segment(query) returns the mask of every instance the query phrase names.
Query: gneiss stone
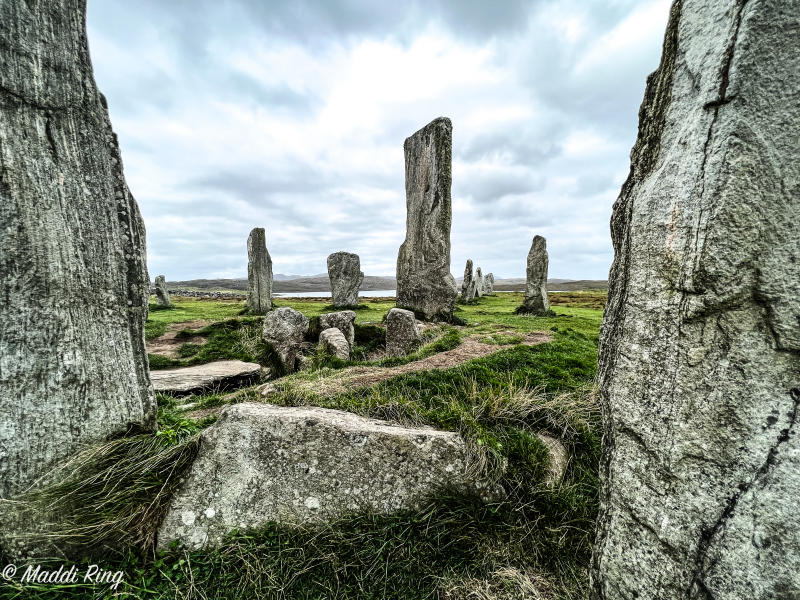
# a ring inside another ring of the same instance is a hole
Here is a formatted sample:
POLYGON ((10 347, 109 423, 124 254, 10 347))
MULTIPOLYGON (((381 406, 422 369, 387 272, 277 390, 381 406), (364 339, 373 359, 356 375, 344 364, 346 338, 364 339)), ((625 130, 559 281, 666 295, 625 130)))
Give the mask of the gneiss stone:
POLYGON ((494 292, 493 285, 494 287, 494 278, 493 273, 489 273, 484 277, 485 291, 485 295, 492 295, 494 292))
POLYGON ((468 259, 465 267, 461 290, 461 302, 465 303, 473 299, 469 294, 473 279, 473 263, 471 259, 468 259))
POLYGON ((360 270, 360 260, 357 254, 345 252, 337 252, 328 256, 327 265, 332 294, 333 306, 341 308, 354 307, 358 305, 359 299, 359 291, 364 275, 360 270))
POLYGON ((171 300, 168 292, 164 275, 158 275, 155 280, 154 285, 154 289, 157 300, 158 306, 168 307, 172 306, 171 300))
POLYGON ((179 546, 189 549, 218 546, 230 531, 263 526, 270 522, 298 524, 333 520, 348 513, 365 511, 384 515, 422 508, 431 495, 442 486, 456 492, 492 499, 498 497, 498 490, 489 482, 470 476, 470 451, 458 434, 426 428, 408 428, 340 411, 309 407, 282 407, 257 403, 241 403, 226 407, 216 423, 202 433, 199 453, 188 474, 176 492, 158 533, 158 548, 166 548, 176 539, 179 546))
POLYGON ((485 289, 484 286, 484 279, 482 273, 481 266, 476 269, 475 281, 476 283, 476 296, 481 298, 484 294, 485 289))
POLYGON ((420 334, 416 322, 414 313, 408 310, 394 308, 389 311, 386 321, 386 335, 387 355, 391 357, 403 356, 415 350, 420 345, 420 334))
POLYGON ((135 426, 154 429, 156 407, 149 376, 144 334, 151 284, 146 268, 144 225, 136 203, 125 182, 119 148, 110 123, 105 99, 95 85, 86 37, 85 2, 42 0, 38 2, 0 2, 0 245, 0 483, 0 497, 8 497, 28 486, 53 466, 84 446, 123 433, 135 426))
POLYGON ((252 314, 260 315, 266 313, 272 309, 272 296, 273 280, 272 261, 266 246, 265 232, 264 228, 254 228, 249 235, 247 244, 248 252, 248 293, 247 297, 248 311, 252 314))
POLYGON ((353 349, 355 333, 354 328, 354 324, 357 314, 353 311, 347 310, 323 314, 319 317, 321 330, 333 327, 337 328, 342 332, 346 339, 350 348, 353 349))
POLYGON ((527 258, 526 281, 526 292, 523 307, 526 312, 537 314, 546 314, 550 312, 550 306, 547 294, 548 256, 546 248, 546 241, 543 236, 535 235, 527 258))
POLYGON ((342 360, 348 360, 350 355, 350 345, 341 331, 338 328, 332 327, 323 330, 320 335, 319 344, 322 349, 333 356, 342 360))
POLYGON ((300 312, 290 307, 282 307, 268 313, 264 318, 263 333, 263 339, 271 345, 278 355, 285 371, 292 372, 296 370, 300 354, 304 346, 305 336, 309 328, 309 320, 300 312))
POLYGON ((398 253, 397 272, 397 306, 411 310, 424 319, 452 319, 455 302, 458 292, 455 281, 450 272, 451 186, 452 126, 448 118, 438 118, 404 141, 405 160, 407 219, 405 240, 398 253))
POLYGON ((719 600, 798 597, 800 590, 800 436, 796 425, 800 400, 800 200, 799 89, 800 56, 796 32, 800 1, 744 2, 733 0, 708 0, 673 4, 659 68, 648 79, 629 175, 614 206, 611 224, 615 254, 600 341, 599 398, 604 421, 601 504, 593 564, 594 598, 713 598, 719 600))
POLYGON ((200 365, 172 369, 151 371, 151 377, 153 385, 155 391, 177 396, 206 391, 217 391, 236 387, 255 382, 261 374, 261 366, 256 363, 252 363, 235 360, 217 361, 200 365))

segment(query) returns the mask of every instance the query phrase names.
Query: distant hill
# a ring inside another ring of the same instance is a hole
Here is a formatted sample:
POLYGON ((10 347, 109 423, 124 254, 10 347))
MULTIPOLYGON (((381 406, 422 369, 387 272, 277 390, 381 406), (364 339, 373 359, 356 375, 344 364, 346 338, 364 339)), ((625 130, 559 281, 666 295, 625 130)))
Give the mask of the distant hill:
MULTIPOLYGON (((547 285, 548 291, 566 291, 607 290, 608 284, 607 280, 579 280, 557 279, 548 279, 547 285)), ((526 282, 525 278, 508 278, 506 279, 497 279, 493 288, 497 291, 525 291, 526 282)))

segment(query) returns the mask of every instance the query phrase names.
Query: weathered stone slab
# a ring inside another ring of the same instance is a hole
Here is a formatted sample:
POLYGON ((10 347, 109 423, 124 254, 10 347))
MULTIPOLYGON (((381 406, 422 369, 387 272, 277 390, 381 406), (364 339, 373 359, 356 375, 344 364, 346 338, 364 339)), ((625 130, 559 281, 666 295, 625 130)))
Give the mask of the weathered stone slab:
POLYGON ((420 334, 414 313, 408 310, 394 308, 389 311, 386 321, 386 335, 387 355, 391 357, 402 356, 414 351, 420 344, 420 334))
POLYGON ((266 313, 272 309, 273 274, 271 257, 266 247, 265 228, 254 228, 249 235, 247 244, 248 252, 248 290, 247 301, 250 314, 260 315, 266 313))
POLYGON ((593 563, 593 592, 595 599, 664 598, 733 600, 800 597, 800 437, 797 422, 800 399, 800 192, 800 107, 797 23, 800 2, 705 0, 673 4, 658 70, 648 78, 629 175, 614 206, 611 227, 615 253, 600 341, 599 398, 604 422, 601 505, 593 563))
POLYGON ((397 268, 397 306, 411 310, 424 319, 452 319, 455 302, 458 293, 456 283, 450 272, 451 186, 452 124, 448 118, 438 118, 404 141, 407 209, 406 238, 399 250, 397 268))
POLYGON ((334 327, 323 330, 320 335, 319 345, 326 351, 340 360, 348 360, 350 356, 350 346, 342 332, 337 328, 334 327))
POLYGON ((320 327, 323 329, 334 327, 341 331, 345 337, 350 348, 354 346, 354 339, 355 335, 354 324, 357 314, 353 311, 348 310, 346 311, 339 311, 331 313, 327 313, 320 316, 320 327))
POLYGON ((158 305, 165 307, 171 307, 172 305, 169 293, 167 287, 164 275, 158 275, 155 280, 154 285, 154 289, 158 305))
POLYGON ((470 296, 471 287, 473 282, 473 263, 471 259, 468 259, 466 263, 462 282, 461 293, 461 302, 464 303, 471 301, 474 297, 474 293, 470 296))
POLYGON ((79 448, 129 430, 132 425, 154 429, 156 406, 149 377, 143 332, 151 292, 145 254, 145 228, 136 202, 126 185, 117 139, 111 128, 105 99, 96 87, 87 44, 84 2, 41 0, 35 3, 10 1, 0 3, 0 215, 0 423, 0 498, 15 494, 79 448))
POLYGON ((213 390, 220 390, 238 387, 256 382, 261 373, 261 366, 256 363, 252 363, 235 360, 225 360, 187 367, 172 369, 151 371, 151 379, 155 391, 179 396, 213 390))
POLYGON ((497 492, 487 482, 474 480, 468 473, 470 462, 468 449, 458 434, 426 428, 408 428, 340 411, 309 407, 281 407, 265 404, 243 403, 226 407, 215 424, 203 433, 199 453, 190 471, 176 493, 158 534, 158 548, 166 548, 174 540, 188 549, 216 546, 230 530, 262 526, 269 522, 302 523, 332 520, 349 512, 368 511, 383 514, 420 508, 431 493, 444 486, 466 493, 489 497, 497 492))
POLYGON ((328 256, 327 261, 328 272, 331 286, 333 305, 338 308, 357 307, 359 300, 359 290, 365 274, 360 269, 360 260, 357 254, 345 252, 337 252, 328 256))
POLYGON ((526 312, 537 314, 547 314, 550 310, 550 306, 546 288, 549 262, 546 246, 546 240, 543 236, 535 235, 527 258, 526 279, 526 292, 523 306, 526 312))
POLYGON ((309 328, 309 320, 300 312, 290 307, 282 307, 268 313, 264 318, 263 333, 263 339, 273 346, 279 357, 285 371, 292 372, 297 369, 299 356, 304 346, 305 336, 309 328))

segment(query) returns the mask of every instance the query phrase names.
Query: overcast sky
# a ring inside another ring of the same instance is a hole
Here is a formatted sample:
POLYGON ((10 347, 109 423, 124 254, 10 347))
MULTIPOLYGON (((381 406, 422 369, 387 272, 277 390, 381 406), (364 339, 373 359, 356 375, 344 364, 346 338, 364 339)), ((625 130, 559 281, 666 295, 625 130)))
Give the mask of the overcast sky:
POLYGON ((467 257, 498 277, 524 277, 525 261, 534 233, 547 237, 551 278, 605 279, 612 256, 608 224, 612 205, 627 172, 646 75, 657 67, 670 0, 445 1, 295 0, 280 3, 249 0, 90 0, 88 20, 90 47, 98 85, 107 98, 114 128, 119 135, 127 181, 146 219, 149 275, 165 274, 168 279, 246 277, 246 239, 251 227, 264 226, 276 274, 313 274, 326 272, 326 256, 339 249, 359 253, 366 274, 394 275, 398 248, 405 235, 404 139, 439 115, 453 121, 453 169, 452 272, 460 277, 467 257))

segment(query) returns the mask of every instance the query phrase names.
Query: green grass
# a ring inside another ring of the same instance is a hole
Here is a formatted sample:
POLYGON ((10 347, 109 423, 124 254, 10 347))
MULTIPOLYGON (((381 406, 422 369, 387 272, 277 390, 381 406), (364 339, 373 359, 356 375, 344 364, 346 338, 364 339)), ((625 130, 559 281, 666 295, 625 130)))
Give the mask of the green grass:
MULTIPOLYGON (((175 549, 160 555, 124 551, 125 546, 140 548, 152 529, 144 526, 104 538, 105 545, 119 550, 104 557, 105 567, 126 571, 126 593, 135 598, 467 598, 520 598, 533 596, 532 589, 543 590, 552 598, 584 598, 587 591, 587 570, 598 497, 597 467, 600 453, 599 415, 592 394, 601 311, 592 307, 601 300, 593 295, 568 306, 553 302, 554 317, 519 316, 512 312, 522 301, 521 294, 499 294, 459 308, 457 314, 469 324, 461 329, 443 325, 416 358, 452 347, 471 334, 498 344, 515 344, 531 331, 549 331, 552 341, 534 346, 516 345, 446 370, 417 371, 329 397, 310 392, 296 393, 290 385, 268 401, 285 405, 312 404, 415 425, 425 424, 461 433, 506 490, 506 500, 491 505, 444 493, 431 498, 426 510, 385 515, 351 514, 332 524, 297 528, 272 523, 256 531, 234 532, 220 549, 188 553, 175 549), (560 440, 570 457, 563 482, 553 487, 540 484, 548 467, 548 453, 536 434, 543 431, 560 440)), ((143 464, 137 457, 119 453, 80 472, 65 489, 79 489, 80 505, 104 507, 94 522, 87 510, 70 518, 70 525, 115 522, 116 512, 93 488, 79 485, 81 477, 95 477, 98 468, 110 478, 112 462, 124 473, 138 473, 119 508, 123 521, 157 494, 155 489, 169 489, 176 479, 162 476, 165 465, 182 466, 175 453, 197 439, 195 434, 214 419, 197 422, 185 417, 177 401, 161 395, 159 402, 160 433, 130 443, 144 444, 146 459, 161 467, 152 475, 125 465, 143 464)), ((380 343, 380 332, 375 327, 392 303, 374 303, 357 313, 357 339, 363 345, 380 343)), ((231 319, 227 302, 192 301, 189 308, 179 299, 177 308, 150 316, 167 319, 182 309, 191 313, 190 319, 231 319)), ((27 589, 10 591, 20 598, 82 598, 87 589, 27 589)), ((233 353, 234 338, 227 335, 249 325, 222 323, 205 330, 209 340, 217 334, 217 346, 233 353)), ((321 301, 281 301, 313 317, 327 309, 321 301)), ((230 396, 211 395, 184 399, 204 408, 231 401, 230 396)), ((320 364, 317 372, 292 377, 334 377, 338 365, 320 364)), ((188 360, 196 360, 204 348, 187 348, 188 360)), ((259 399, 258 394, 245 392, 232 401, 259 399)))

